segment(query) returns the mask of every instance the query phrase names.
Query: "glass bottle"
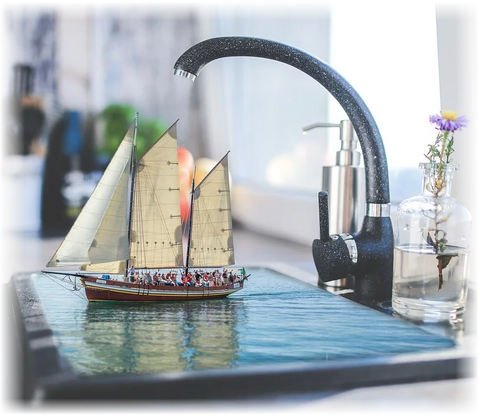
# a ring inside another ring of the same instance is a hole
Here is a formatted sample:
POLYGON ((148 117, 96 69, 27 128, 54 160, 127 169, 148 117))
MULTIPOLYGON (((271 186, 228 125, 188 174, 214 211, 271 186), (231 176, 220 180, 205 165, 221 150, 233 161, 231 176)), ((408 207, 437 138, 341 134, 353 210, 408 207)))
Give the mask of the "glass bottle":
POLYGON ((395 230, 394 268, 392 302, 393 309, 399 314, 410 319, 420 321, 444 321, 455 322, 459 320, 466 307, 469 270, 469 252, 472 215, 464 204, 450 196, 454 172, 459 166, 455 164, 420 163, 420 167, 423 171, 422 193, 404 201, 399 205, 394 222, 395 230))

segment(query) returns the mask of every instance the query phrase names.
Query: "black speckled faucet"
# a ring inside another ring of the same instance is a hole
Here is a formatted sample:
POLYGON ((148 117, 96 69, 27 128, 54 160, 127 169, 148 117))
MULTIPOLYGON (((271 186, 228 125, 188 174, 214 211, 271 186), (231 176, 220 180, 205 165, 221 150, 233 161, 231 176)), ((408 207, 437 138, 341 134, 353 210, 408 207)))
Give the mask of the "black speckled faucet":
POLYGON ((383 142, 376 124, 369 110, 359 95, 345 79, 326 63, 296 48, 270 40, 247 37, 221 37, 206 40, 195 45, 182 54, 174 65, 175 74, 194 80, 204 66, 215 59, 237 56, 248 56, 271 59, 288 64, 311 76, 326 88, 342 106, 352 123, 358 136, 364 157, 366 180, 366 214, 361 231, 357 233, 330 236, 328 224, 328 197, 325 191, 319 193, 320 224, 320 238, 313 241, 313 256, 317 270, 322 281, 326 282, 351 275, 355 275, 355 293, 359 300, 368 304, 383 302, 391 299, 393 266, 393 234, 390 216, 390 202, 388 168, 383 142))

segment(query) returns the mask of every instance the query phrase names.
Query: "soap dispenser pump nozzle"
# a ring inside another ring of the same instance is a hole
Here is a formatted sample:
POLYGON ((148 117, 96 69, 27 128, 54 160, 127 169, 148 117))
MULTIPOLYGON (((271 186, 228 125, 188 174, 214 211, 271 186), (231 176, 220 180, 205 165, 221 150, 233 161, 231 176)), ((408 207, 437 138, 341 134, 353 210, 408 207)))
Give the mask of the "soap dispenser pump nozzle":
POLYGON ((340 135, 341 147, 336 154, 336 166, 360 166, 361 154, 357 149, 358 140, 355 134, 351 121, 349 119, 340 121, 340 123, 317 123, 309 125, 303 128, 303 133, 305 134, 310 130, 316 128, 327 128, 332 127, 340 129, 340 135))

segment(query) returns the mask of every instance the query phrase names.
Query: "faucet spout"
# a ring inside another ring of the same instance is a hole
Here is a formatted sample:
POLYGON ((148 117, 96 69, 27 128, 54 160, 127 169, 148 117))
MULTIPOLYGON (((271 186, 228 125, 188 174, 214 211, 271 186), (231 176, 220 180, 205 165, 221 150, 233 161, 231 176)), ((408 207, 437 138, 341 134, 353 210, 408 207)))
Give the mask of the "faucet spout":
POLYGON ((206 64, 220 58, 242 56, 248 56, 276 60, 292 66, 309 75, 325 87, 337 100, 343 108, 351 121, 357 134, 365 160, 366 180, 366 202, 374 204, 388 204, 390 199, 387 161, 382 139, 375 121, 363 100, 351 85, 337 72, 330 66, 321 60, 303 51, 290 46, 269 40, 247 37, 220 37, 206 40, 193 46, 182 54, 174 65, 175 73, 194 80, 206 64))
POLYGON ((365 168, 367 214, 361 232, 348 238, 347 245, 335 243, 336 250, 332 252, 332 242, 336 242, 336 237, 313 242, 313 254, 319 275, 324 282, 340 278, 334 278, 324 272, 339 272, 335 275, 356 274, 355 292, 372 300, 386 300, 391 298, 391 285, 393 269, 393 233, 389 216, 390 202, 388 167, 383 141, 374 119, 363 100, 351 85, 337 72, 330 66, 321 60, 299 49, 275 41, 249 37, 220 37, 206 40, 191 47, 180 56, 174 66, 175 73, 194 80, 206 64, 219 58, 245 56, 270 59, 290 65, 309 75, 327 89, 337 100, 348 116, 357 134, 364 158, 365 168), (343 260, 351 256, 352 240, 358 240, 358 257, 350 257, 349 263, 343 264, 341 269, 329 269, 320 259, 337 255, 340 248, 344 255, 337 260, 343 260), (381 270, 372 275, 372 261, 380 262, 381 270), (377 254, 374 249, 383 250, 377 254), (369 280, 369 275, 375 279, 369 280))

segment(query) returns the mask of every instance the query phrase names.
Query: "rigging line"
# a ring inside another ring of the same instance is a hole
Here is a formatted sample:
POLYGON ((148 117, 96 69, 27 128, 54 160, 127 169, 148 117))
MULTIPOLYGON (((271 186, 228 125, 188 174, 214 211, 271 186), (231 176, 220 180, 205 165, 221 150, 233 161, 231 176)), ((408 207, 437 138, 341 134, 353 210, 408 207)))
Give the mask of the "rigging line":
MULTIPOLYGON (((200 194, 198 206, 200 206, 200 201, 204 209, 202 210, 197 209, 198 212, 202 212, 206 213, 208 218, 207 217, 208 224, 207 222, 203 223, 204 227, 207 228, 209 223, 212 227, 213 233, 214 235, 210 237, 212 237, 221 247, 222 243, 223 245, 222 240, 218 234, 216 229, 213 227, 215 223, 214 222, 209 211, 208 210, 204 199, 201 194, 200 194)), ((218 197, 217 202, 219 202, 218 208, 222 208, 222 202, 225 196, 222 196, 221 193, 218 197)), ((204 261, 205 259, 205 251, 202 252, 203 258, 204 261)), ((222 221, 222 225, 225 224, 222 221)), ((232 230, 231 228, 227 230, 232 230)))
MULTIPOLYGON (((155 214, 153 218, 149 219, 152 225, 152 231, 148 232, 150 238, 151 234, 154 244, 157 238, 158 222, 157 212, 163 217, 159 204, 159 200, 157 196, 155 185, 156 185, 155 179, 157 179, 156 172, 153 167, 151 171, 149 166, 145 166, 144 171, 144 178, 146 190, 148 191, 149 198, 148 203, 150 207, 155 209, 155 214)), ((146 247, 147 245, 145 241, 142 244, 145 251, 144 253, 146 257, 146 247)), ((165 225, 163 229, 168 231, 165 225)), ((159 234, 163 236, 162 232, 159 234)), ((155 259, 155 256, 152 257, 155 259)))
POLYGON ((143 185, 148 194, 142 194, 143 202, 142 200, 141 227, 143 240, 142 242, 142 252, 145 258, 145 267, 150 263, 147 260, 147 247, 146 242, 148 235, 150 232, 145 223, 152 220, 148 219, 149 212, 148 214, 149 195, 151 195, 151 190, 147 189, 148 185, 148 182, 150 174, 150 169, 146 164, 144 168, 145 175, 143 179, 143 185))
MULTIPOLYGON (((163 228, 161 234, 167 236, 167 240, 171 243, 177 244, 176 242, 176 238, 172 236, 172 232, 167 223, 167 219, 171 217, 171 214, 165 214, 163 209, 162 211, 161 201, 157 193, 157 189, 153 186, 155 185, 154 180, 154 175, 147 177, 150 183, 152 194, 152 200, 156 206, 156 210, 157 209, 160 216, 159 218, 156 218, 156 221, 161 223, 163 228)), ((170 252, 175 256, 176 253, 175 246, 171 246, 170 252)), ((178 199, 178 209, 180 212, 180 203, 178 199)), ((162 164, 167 164, 163 159, 162 164)))
MULTIPOLYGON (((136 251, 137 259, 136 263, 140 266, 146 266, 147 263, 145 254, 144 241, 144 226, 143 201, 142 201, 143 191, 144 184, 143 179, 144 175, 137 177, 138 187, 138 192, 140 192, 136 194, 136 204, 135 208, 137 209, 135 216, 137 225, 137 241, 136 245, 137 253, 136 251)), ((143 172, 148 169, 144 165, 143 172)))
POLYGON ((142 175, 137 178, 140 180, 140 185, 139 189, 142 193, 139 194, 138 199, 139 200, 137 217, 139 238, 137 248, 138 256, 141 256, 142 262, 142 266, 146 266, 152 262, 147 260, 146 228, 145 223, 146 220, 151 221, 148 217, 148 207, 144 207, 144 202, 141 197, 147 198, 147 202, 152 199, 154 188, 154 183, 150 180, 154 177, 151 175, 152 169, 152 164, 147 164, 147 162, 143 161, 142 175))
MULTIPOLYGON (((74 295, 86 301, 87 301, 87 298, 83 295, 80 293, 75 292, 79 290, 80 292, 81 288, 76 288, 76 285, 71 282, 67 282, 71 285, 74 285, 75 287, 74 289, 70 289, 68 288, 64 285, 62 285, 68 283, 62 279, 57 279, 48 274, 44 274, 47 278, 65 290, 70 292, 74 292, 76 293, 74 295)), ((69 277, 69 274, 65 276, 69 277)), ((71 281, 71 279, 68 280, 71 281)))
MULTIPOLYGON (((143 178, 146 194, 148 209, 142 205, 142 206, 147 213, 141 212, 144 217, 142 220, 142 232, 143 236, 142 247, 142 252, 145 257, 145 266, 149 265, 147 264, 153 265, 153 261, 149 255, 150 261, 147 262, 147 246, 150 251, 150 237, 155 242, 157 228, 156 217, 154 216, 151 218, 146 216, 153 214, 151 210, 155 203, 155 189, 153 179, 152 171, 149 166, 145 166, 144 171, 143 169, 144 174, 143 178), (145 230, 146 226, 144 221, 147 220, 151 224, 148 231, 145 230)), ((148 252, 149 254, 152 252, 148 252)), ((153 257, 154 260, 154 254, 153 257)))
MULTIPOLYGON (((135 240, 135 247, 136 263, 137 267, 145 266, 145 262, 142 257, 143 253, 142 249, 143 229, 143 212, 142 197, 143 181, 142 176, 136 176, 137 179, 136 184, 137 188, 135 197, 136 201, 134 210, 134 214, 136 226, 135 231, 136 235, 135 240)), ((144 168, 142 171, 146 169, 144 168)))
MULTIPOLYGON (((190 207, 189 205, 190 210, 188 227, 187 248, 187 254, 185 260, 185 276, 187 276, 190 263, 191 246, 192 240, 192 232, 193 214, 193 210, 195 198, 195 186, 196 166, 194 166, 190 196, 191 198, 190 207)), ((187 294, 188 296, 188 289, 187 294)))

